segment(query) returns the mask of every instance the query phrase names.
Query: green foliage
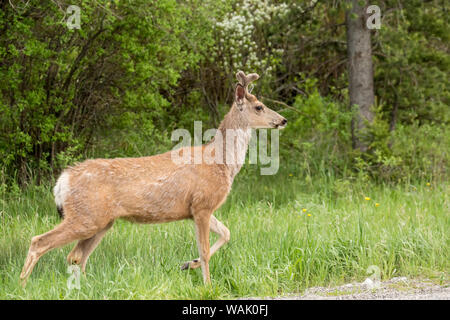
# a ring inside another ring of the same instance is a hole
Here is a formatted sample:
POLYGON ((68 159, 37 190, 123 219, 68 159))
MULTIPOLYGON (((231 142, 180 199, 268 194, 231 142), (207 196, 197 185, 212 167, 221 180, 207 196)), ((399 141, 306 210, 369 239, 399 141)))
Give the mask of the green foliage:
POLYGON ((387 15, 379 34, 375 39, 375 78, 377 94, 381 102, 386 102, 384 110, 391 123, 391 127, 395 127, 396 121, 410 124, 417 120, 421 123, 435 123, 448 124, 450 120, 450 111, 448 107, 450 100, 449 85, 450 57, 445 49, 448 44, 450 29, 445 12, 438 6, 427 5, 420 1, 408 1, 402 11, 387 15))
POLYGON ((313 79, 309 78, 304 80, 300 87, 307 96, 301 95, 297 96, 292 108, 285 110, 283 113, 290 121, 288 126, 283 130, 281 139, 285 146, 282 150, 284 158, 283 160, 291 164, 295 162, 297 172, 307 172, 307 175, 315 175, 324 170, 342 174, 348 164, 348 154, 351 153, 351 144, 350 125, 352 117, 352 112, 344 105, 335 101, 330 98, 321 96, 317 88, 317 81, 313 79))
MULTIPOLYGON (((0 53, 0 78, 5 80, 0 82, 0 123, 2 130, 0 138, 1 165, 6 176, 16 176, 23 184, 36 172, 39 180, 42 173, 47 173, 81 157, 105 130, 131 132, 127 139, 135 139, 139 132, 146 132, 144 139, 153 143, 149 136, 163 136, 167 125, 172 120, 169 116, 170 98, 183 70, 195 64, 203 54, 202 42, 208 43, 208 28, 196 1, 181 6, 172 0, 153 2, 144 1, 124 2, 99 1, 93 4, 89 1, 78 3, 81 9, 81 29, 69 30, 65 25, 65 12, 56 3, 32 1, 27 7, 14 7, 4 2, 0 20, 0 27, 4 32, 0 40, 2 49, 0 53)), ((134 152, 125 151, 117 155, 129 155, 134 152)), ((120 147, 111 143, 110 148, 120 147)))
POLYGON ((372 34, 376 103, 374 107, 375 119, 368 127, 365 137, 371 147, 364 155, 351 149, 350 128, 352 113, 348 108, 347 77, 345 66, 346 50, 345 28, 340 26, 344 21, 345 6, 318 3, 310 15, 300 17, 310 22, 307 26, 296 24, 286 15, 284 23, 277 24, 279 36, 287 34, 283 41, 284 50, 283 61, 280 65, 281 77, 290 79, 281 83, 302 94, 294 96, 278 87, 276 99, 289 103, 303 113, 290 110, 282 110, 290 121, 283 138, 289 140, 288 146, 285 150, 286 160, 294 158, 301 159, 303 169, 320 173, 323 165, 334 174, 386 181, 407 180, 411 178, 444 180, 448 178, 449 150, 448 130, 450 117, 449 69, 448 41, 449 29, 448 18, 438 0, 427 3, 420 1, 379 1, 383 17, 382 29, 372 34), (284 26, 288 26, 293 32, 282 31, 284 26), (318 93, 311 90, 311 84, 318 89, 318 93), (290 34, 298 36, 291 41, 290 34), (296 50, 300 46, 304 51, 296 50))
POLYGON ((348 103, 345 19, 349 1, 326 2, 303 0, 267 1, 243 0, 221 1, 125 1, 77 1, 81 11, 81 29, 69 30, 65 24, 67 4, 61 1, 33 1, 13 6, 3 1, 0 13, 0 149, 1 183, 8 185, 44 180, 69 164, 88 157, 116 157, 148 155, 168 150, 172 145, 170 137, 173 128, 193 128, 193 120, 202 120, 205 128, 216 127, 231 104, 236 69, 261 73, 254 92, 262 101, 288 118, 289 124, 281 136, 283 163, 310 176, 326 171, 343 179, 355 176, 392 182, 409 178, 446 179, 448 175, 448 126, 450 118, 449 69, 448 41, 450 33, 447 14, 439 1, 377 1, 383 17, 381 29, 372 33, 376 103, 374 107, 375 119, 366 133, 369 149, 364 155, 352 149, 351 128, 352 111, 348 103))

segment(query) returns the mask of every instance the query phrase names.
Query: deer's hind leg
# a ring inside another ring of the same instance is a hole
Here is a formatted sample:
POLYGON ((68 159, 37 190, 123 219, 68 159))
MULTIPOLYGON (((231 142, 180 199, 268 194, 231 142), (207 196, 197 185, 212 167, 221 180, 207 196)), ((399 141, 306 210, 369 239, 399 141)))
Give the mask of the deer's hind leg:
POLYGON ((55 248, 61 247, 76 240, 89 238, 96 234, 100 229, 95 224, 83 223, 73 219, 66 218, 52 230, 32 238, 30 247, 20 277, 23 286, 25 286, 26 282, 38 260, 47 252, 55 248))
POLYGON ((104 236, 108 230, 112 227, 114 221, 111 221, 107 226, 90 238, 78 241, 78 242, 73 249, 68 255, 67 260, 70 264, 81 264, 81 269, 84 273, 87 262, 90 255, 95 249, 101 241, 104 236))

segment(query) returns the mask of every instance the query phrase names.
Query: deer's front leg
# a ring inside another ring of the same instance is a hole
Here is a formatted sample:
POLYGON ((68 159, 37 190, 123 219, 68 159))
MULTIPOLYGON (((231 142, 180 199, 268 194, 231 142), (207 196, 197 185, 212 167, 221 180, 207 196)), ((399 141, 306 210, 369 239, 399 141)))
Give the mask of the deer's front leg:
POLYGON ((210 218, 211 214, 206 212, 200 212, 194 216, 197 244, 200 257, 200 265, 202 270, 203 278, 205 284, 210 283, 209 263, 210 255, 209 231, 210 227, 210 218))
MULTIPOLYGON (((210 249, 210 258, 219 249, 226 243, 230 240, 230 232, 226 226, 216 218, 212 215, 210 218, 210 230, 215 233, 219 235, 219 238, 210 249)), ((198 258, 187 262, 182 265, 181 270, 194 269, 200 267, 200 258, 198 258)))

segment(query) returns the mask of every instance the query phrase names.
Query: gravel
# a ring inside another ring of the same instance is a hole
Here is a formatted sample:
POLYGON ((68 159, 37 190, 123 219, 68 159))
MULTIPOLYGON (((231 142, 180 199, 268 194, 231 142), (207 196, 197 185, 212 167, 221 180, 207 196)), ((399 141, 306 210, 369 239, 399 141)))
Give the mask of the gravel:
MULTIPOLYGON (((450 290, 449 283, 437 283, 428 279, 408 279, 405 277, 397 277, 386 281, 380 282, 367 278, 363 283, 351 283, 336 287, 315 287, 307 289, 303 295, 299 295, 293 294, 284 296, 270 297, 265 297, 261 299, 274 300, 450 300, 450 290)), ((256 298, 245 298, 251 300, 256 298)))

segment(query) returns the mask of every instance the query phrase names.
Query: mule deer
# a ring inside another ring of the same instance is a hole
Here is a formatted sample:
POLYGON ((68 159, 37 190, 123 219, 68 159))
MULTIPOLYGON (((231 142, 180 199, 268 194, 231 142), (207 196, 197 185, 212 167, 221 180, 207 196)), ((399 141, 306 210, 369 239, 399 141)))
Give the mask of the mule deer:
POLYGON ((206 145, 185 147, 178 150, 182 153, 189 151, 190 156, 195 154, 196 148, 213 148, 213 153, 221 152, 224 161, 220 163, 182 164, 172 161, 170 152, 148 157, 87 160, 63 171, 54 188, 55 203, 63 219, 61 223, 49 232, 33 237, 20 278, 24 285, 40 257, 50 250, 79 240, 67 257, 68 263, 79 264, 84 273, 88 258, 108 230, 118 218, 140 223, 158 223, 189 219, 194 219, 199 257, 184 264, 181 269, 197 268, 201 267, 204 283, 210 283, 209 258, 230 239, 230 231, 211 214, 220 207, 229 193, 235 176, 243 165, 242 161, 229 161, 229 159, 245 158, 252 128, 284 128, 287 120, 261 103, 248 89, 249 83, 260 78, 256 73, 246 75, 240 70, 236 75, 238 82, 235 88, 234 101, 231 109, 221 123, 215 137, 206 145), (231 145, 227 143, 215 146, 219 132, 225 138, 231 129, 236 136, 231 145), (210 248, 209 236, 210 230, 219 235, 217 242, 210 248))

